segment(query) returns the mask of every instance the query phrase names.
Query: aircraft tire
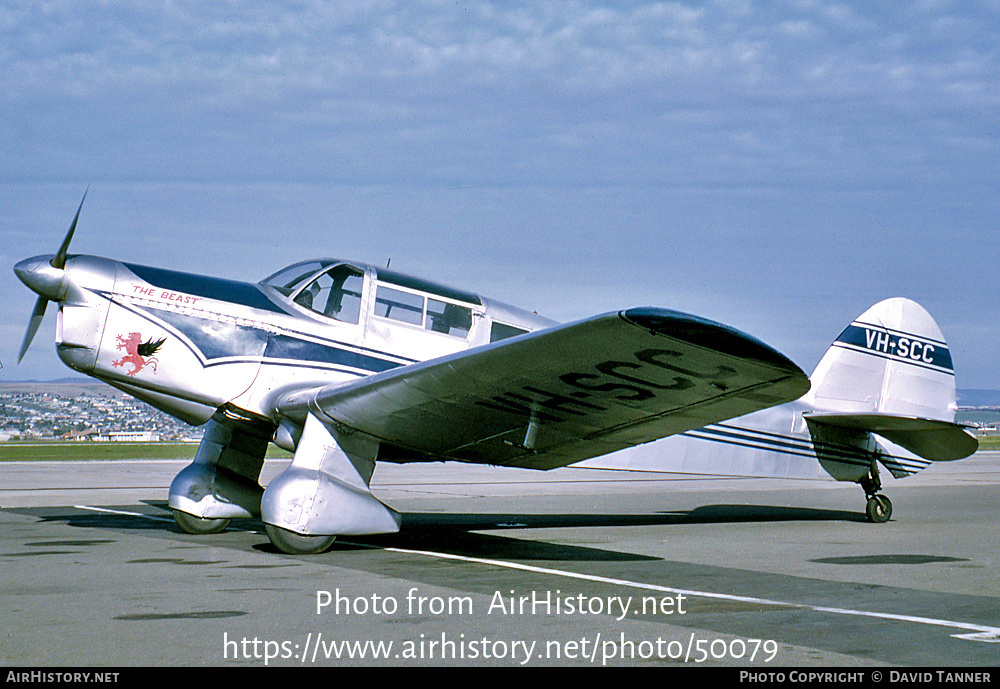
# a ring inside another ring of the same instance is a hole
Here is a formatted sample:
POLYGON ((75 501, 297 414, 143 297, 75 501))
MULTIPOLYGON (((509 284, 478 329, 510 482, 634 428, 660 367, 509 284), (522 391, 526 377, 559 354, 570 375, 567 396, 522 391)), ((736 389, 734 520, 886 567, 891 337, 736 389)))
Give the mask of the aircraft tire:
POLYGON ((265 523, 265 530, 272 544, 284 553, 296 555, 309 554, 315 554, 325 551, 335 540, 337 536, 329 535, 302 535, 280 527, 265 523))
POLYGON ((867 499, 866 512, 869 521, 876 523, 883 523, 888 521, 892 514, 892 505, 890 499, 884 495, 878 494, 867 499))
POLYGON ((199 535, 219 533, 229 526, 231 520, 226 518, 212 519, 205 519, 177 510, 173 510, 174 520, 181 529, 187 533, 199 535))

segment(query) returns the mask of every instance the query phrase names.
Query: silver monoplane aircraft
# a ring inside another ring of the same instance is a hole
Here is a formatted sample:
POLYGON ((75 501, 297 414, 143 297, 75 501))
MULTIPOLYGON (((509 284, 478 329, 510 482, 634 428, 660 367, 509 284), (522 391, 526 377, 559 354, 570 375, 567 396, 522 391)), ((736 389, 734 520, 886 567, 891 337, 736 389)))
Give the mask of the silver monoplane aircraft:
POLYGON ((67 252, 80 215, 79 209, 57 254, 26 259, 15 266, 16 275, 39 296, 18 357, 23 357, 51 300, 58 303, 56 350, 68 367, 99 379, 189 423, 208 425, 194 461, 171 482, 168 499, 178 525, 189 533, 218 533, 234 518, 260 517, 274 546, 291 554, 325 550, 336 536, 398 532, 401 515, 372 496, 369 484, 376 462, 459 461, 547 470, 588 460, 599 465, 715 474, 787 477, 822 476, 860 483, 868 497, 867 514, 873 522, 888 520, 892 504, 879 491, 879 463, 897 477, 916 472, 931 461, 963 458, 977 450, 977 440, 954 422, 955 386, 950 354, 936 323, 918 304, 900 298, 879 303, 844 330, 810 379, 790 360, 753 337, 721 324, 667 309, 631 308, 563 325, 477 294, 348 260, 320 259, 294 264, 255 284, 184 273, 67 252), (264 488, 258 482, 269 442, 295 453, 291 465, 264 488), (630 457, 628 449, 669 436, 652 458, 630 457))

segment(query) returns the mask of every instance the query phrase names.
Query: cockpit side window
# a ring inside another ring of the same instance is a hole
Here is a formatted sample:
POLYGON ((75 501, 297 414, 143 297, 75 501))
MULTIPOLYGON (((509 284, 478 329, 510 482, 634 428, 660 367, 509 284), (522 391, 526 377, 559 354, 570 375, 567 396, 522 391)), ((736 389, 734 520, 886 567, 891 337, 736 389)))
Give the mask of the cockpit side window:
POLYGON ((376 294, 375 315, 380 317, 420 326, 423 322, 423 316, 424 296, 391 288, 380 284, 377 289, 376 294))
POLYGON ((495 342, 517 336, 529 332, 528 330, 494 321, 491 328, 490 342, 495 342))
POLYGON ((363 284, 364 280, 362 272, 348 265, 339 265, 320 275, 296 295, 295 302, 304 307, 325 316, 342 322, 355 324, 359 322, 363 284))
POLYGON ((431 331, 461 338, 468 338, 472 327, 472 309, 467 306, 448 302, 421 294, 379 284, 376 291, 375 310, 374 314, 381 318, 385 318, 412 325, 431 331))
POLYGON ((425 329, 464 338, 468 336, 472 326, 472 313, 470 308, 440 301, 429 297, 427 303, 427 313, 425 325, 425 329))

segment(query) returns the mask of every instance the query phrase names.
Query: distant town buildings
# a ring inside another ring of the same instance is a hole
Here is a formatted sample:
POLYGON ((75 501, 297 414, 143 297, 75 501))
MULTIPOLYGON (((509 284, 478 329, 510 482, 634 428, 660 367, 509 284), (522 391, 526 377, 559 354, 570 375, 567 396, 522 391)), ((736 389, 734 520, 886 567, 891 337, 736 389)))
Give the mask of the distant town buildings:
POLYGON ((122 442, 199 441, 204 429, 190 426, 163 413, 144 403, 124 395, 98 395, 75 392, 44 392, 0 391, 0 440, 59 439, 87 442, 122 442))

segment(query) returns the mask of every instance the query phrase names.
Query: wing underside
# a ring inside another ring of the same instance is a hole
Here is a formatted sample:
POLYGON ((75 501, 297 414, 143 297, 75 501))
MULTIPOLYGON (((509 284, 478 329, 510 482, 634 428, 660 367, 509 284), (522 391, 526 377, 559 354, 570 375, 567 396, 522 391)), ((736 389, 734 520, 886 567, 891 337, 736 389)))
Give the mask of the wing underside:
POLYGON ((646 308, 608 314, 572 324, 550 328, 453 355, 380 373, 348 384, 290 394, 279 403, 278 413, 301 422, 309 411, 342 433, 362 432, 381 441, 380 460, 397 461, 451 460, 545 469, 562 466, 793 400, 809 389, 808 378, 794 363, 760 341, 727 326, 669 310, 646 308))

